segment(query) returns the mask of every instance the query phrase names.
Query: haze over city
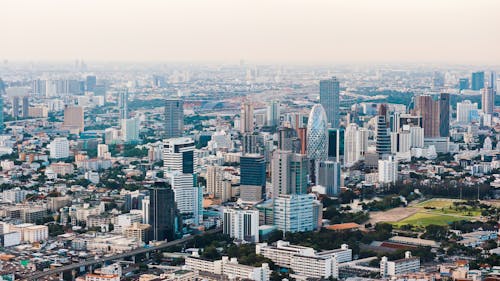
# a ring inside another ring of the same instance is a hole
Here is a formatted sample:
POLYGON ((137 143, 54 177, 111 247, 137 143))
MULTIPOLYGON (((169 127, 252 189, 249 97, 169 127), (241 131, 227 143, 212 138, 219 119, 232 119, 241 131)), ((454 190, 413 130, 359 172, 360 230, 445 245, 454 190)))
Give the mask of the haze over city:
POLYGON ((329 63, 412 62, 468 64, 500 64, 500 35, 498 31, 500 2, 493 0, 460 1, 452 0, 377 0, 332 1, 326 0, 302 1, 224 0, 202 1, 174 1, 86 0, 67 1, 47 0, 41 1, 20 0, 16 1, 3 1, 0 20, 1 46, 0 58, 12 60, 65 60, 82 59, 90 61, 137 61, 234 62, 242 59, 258 63, 329 63))

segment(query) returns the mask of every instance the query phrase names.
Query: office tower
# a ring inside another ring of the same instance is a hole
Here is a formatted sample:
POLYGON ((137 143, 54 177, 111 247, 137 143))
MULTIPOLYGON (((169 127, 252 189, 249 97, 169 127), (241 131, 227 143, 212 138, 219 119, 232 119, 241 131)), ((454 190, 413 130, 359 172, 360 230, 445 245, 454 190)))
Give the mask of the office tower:
POLYGON ((165 182, 156 182, 153 187, 149 189, 149 223, 151 226, 149 238, 155 241, 161 241, 165 240, 170 241, 175 239, 177 235, 177 230, 182 225, 179 218, 172 188, 165 182))
POLYGON ((243 133, 242 138, 242 153, 243 155, 248 154, 252 154, 259 153, 259 145, 258 141, 259 137, 257 133, 243 133))
POLYGON ((223 234, 229 235, 230 237, 240 241, 244 241, 252 243, 259 243, 259 211, 250 209, 239 209, 227 207, 223 207, 223 234))
POLYGON ((22 114, 23 118, 28 118, 29 116, 29 98, 28 96, 24 96, 22 99, 22 114))
POLYGON ((97 149, 97 157, 102 158, 108 158, 106 157, 110 156, 109 150, 109 146, 106 144, 98 144, 97 149))
POLYGON ((120 120, 129 118, 128 117, 128 92, 127 90, 123 90, 119 92, 118 104, 119 114, 119 118, 120 120))
POLYGON ((311 171, 310 176, 313 183, 317 177, 317 167, 320 161, 327 159, 328 148, 327 129, 327 119, 325 111, 322 105, 316 103, 312 109, 309 116, 307 128, 307 155, 311 163, 311 171))
POLYGON ((339 111, 340 103, 339 99, 340 93, 340 86, 339 82, 335 76, 330 79, 324 80, 320 80, 320 103, 326 112, 327 120, 329 127, 334 128, 338 128, 340 123, 339 116, 339 111))
POLYGON ((394 154, 402 154, 408 156, 407 158, 409 158, 409 154, 411 147, 411 134, 409 130, 410 126, 405 126, 403 129, 398 132, 392 132, 391 135, 391 153, 394 154))
POLYGON ((141 204, 142 216, 142 222, 145 224, 149 224, 149 219, 150 201, 149 196, 145 196, 142 200, 141 204))
POLYGON ((387 104, 380 104, 378 109, 377 122, 376 146, 376 150, 380 158, 384 155, 390 154, 391 147, 389 131, 387 119, 387 104))
POLYGON ((495 93, 492 87, 481 88, 481 94, 482 96, 481 103, 482 101, 481 108, 484 114, 493 114, 495 106, 495 93))
POLYGON ((140 126, 140 120, 137 118, 132 118, 128 119, 121 119, 121 132, 122 140, 127 143, 134 142, 136 142, 140 140, 139 136, 140 126))
POLYGON ((457 103, 457 122, 458 122, 462 124, 467 124, 471 122, 472 120, 472 115, 476 115, 478 110, 478 105, 477 103, 473 103, 472 104, 470 100, 465 100, 465 101, 457 103), (475 114, 471 114, 474 110, 475 114))
POLYGON ((354 123, 349 123, 345 131, 344 146, 344 162, 347 167, 351 166, 360 160, 360 144, 358 141, 360 137, 358 129, 358 125, 354 123))
POLYGON ((469 89, 469 78, 460 78, 458 81, 458 88, 460 91, 469 89))
POLYGON ((322 161, 319 165, 318 185, 325 187, 326 193, 329 196, 336 196, 340 193, 341 181, 341 166, 339 162, 329 161, 322 161))
POLYGON ((84 130, 84 108, 80 106, 67 106, 64 110, 64 117, 63 128, 71 130, 78 130, 79 132, 83 132, 84 130))
POLYGON ((440 137, 449 137, 450 117, 450 94, 446 93, 441 93, 439 97, 439 129, 440 137))
POLYGON ((47 82, 48 81, 44 80, 37 79, 32 81, 32 93, 36 95, 39 95, 44 97, 46 94, 46 86, 47 82))
POLYGON ((483 87, 484 89, 484 72, 482 71, 478 72, 476 72, 472 73, 471 84, 471 89, 477 91, 482 89, 483 87))
POLYGON ((422 118, 422 126, 424 129, 424 138, 434 138, 440 136, 439 127, 439 120, 440 122, 439 114, 439 102, 433 100, 432 96, 428 95, 420 95, 415 98, 415 108, 414 110, 416 115, 420 115, 422 118))
POLYGON ((345 136, 344 138, 345 133, 344 129, 340 128, 342 129, 328 129, 328 159, 339 162, 343 162, 344 150, 344 144, 345 136))
POLYGON ((308 160, 306 155, 293 153, 290 151, 286 151, 274 150, 271 162, 272 184, 273 188, 272 197, 275 198, 281 194, 304 194, 307 190, 307 182, 308 160))
POLYGON ((383 159, 378 161, 378 182, 381 184, 387 184, 394 183, 397 181, 398 169, 398 162, 392 156, 388 156, 388 158, 387 159, 383 159))
POLYGON ((410 135, 410 144, 411 148, 423 148, 424 146, 424 129, 420 127, 416 126, 411 126, 409 127, 410 135))
POLYGON ((184 120, 183 105, 183 101, 178 99, 167 99, 165 102, 165 138, 171 138, 182 137, 184 128, 184 120))
POLYGON ((497 90, 497 82, 496 84, 497 79, 497 75, 495 71, 491 71, 490 73, 489 82, 489 87, 491 87, 495 93, 497 90))
POLYGON ((313 209, 314 199, 314 195, 310 194, 286 194, 288 195, 281 194, 275 198, 273 203, 274 221, 274 225, 280 230, 284 232, 296 232, 311 231, 316 228, 316 223, 314 219, 314 213, 313 209))
POLYGON ((15 120, 16 119, 19 117, 20 105, 20 98, 18 96, 14 96, 12 102, 12 116, 15 120))
POLYGON ((256 154, 248 154, 240 157, 240 197, 243 201, 247 202, 251 201, 252 202, 259 201, 266 198, 266 163, 264 157, 260 155, 256 154))
POLYGON ((174 192, 174 199, 177 209, 182 217, 184 223, 189 224, 199 225, 202 220, 203 214, 202 200, 203 195, 202 188, 197 186, 196 181, 196 175, 189 173, 183 173, 179 171, 165 173, 165 177, 170 184, 172 189, 174 192))
POLYGON ((95 76, 90 75, 86 77, 85 86, 85 90, 89 92, 94 92, 95 88, 97 84, 96 76, 95 76))
POLYGON ((240 120, 240 131, 242 134, 245 133, 253 133, 254 129, 254 109, 253 104, 249 101, 247 100, 242 103, 241 107, 240 120))
POLYGON ((267 120, 266 124, 267 126, 276 127, 280 125, 280 105, 279 101, 273 99, 267 107, 267 120))
POLYGON ((164 168, 165 172, 179 171, 183 173, 195 173, 196 158, 194 152, 195 147, 194 142, 191 138, 181 137, 183 138, 175 138, 167 139, 163 141, 163 154, 164 168))
POLYGON ((59 137, 60 138, 55 138, 50 144, 50 158, 56 159, 67 158, 69 157, 69 142, 67 138, 59 137))
POLYGON ((288 127, 280 127, 278 130, 278 149, 291 151, 295 153, 300 153, 301 149, 301 142, 299 138, 298 137, 296 130, 293 129, 288 127))

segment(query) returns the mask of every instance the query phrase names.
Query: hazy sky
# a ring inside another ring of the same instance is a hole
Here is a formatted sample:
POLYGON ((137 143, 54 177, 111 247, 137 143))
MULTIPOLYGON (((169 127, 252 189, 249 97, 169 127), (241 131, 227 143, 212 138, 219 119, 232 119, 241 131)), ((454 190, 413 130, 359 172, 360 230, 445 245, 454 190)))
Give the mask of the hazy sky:
POLYGON ((241 59, 251 62, 325 63, 346 62, 443 62, 483 64, 500 64, 500 0, 494 0, 288 0, 109 0, 3 0, 0 7, 0 59, 19 60, 72 60, 80 58, 85 60, 160 61, 219 61, 236 62, 241 59))

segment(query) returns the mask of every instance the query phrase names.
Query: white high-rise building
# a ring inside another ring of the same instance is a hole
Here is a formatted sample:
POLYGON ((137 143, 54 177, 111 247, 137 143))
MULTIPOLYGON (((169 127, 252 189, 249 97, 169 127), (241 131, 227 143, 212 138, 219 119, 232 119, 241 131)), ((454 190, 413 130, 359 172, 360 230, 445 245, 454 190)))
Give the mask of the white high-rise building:
POLYGON ((167 173, 166 177, 170 183, 174 192, 174 199, 176 203, 178 209, 180 213, 186 215, 191 216, 192 220, 189 221, 197 225, 201 222, 203 213, 202 198, 202 194, 201 187, 194 186, 194 175, 192 174, 182 173, 178 171, 174 171, 176 172, 167 173))
POLYGON ((380 184, 385 184, 394 183, 397 181, 398 171, 398 162, 392 156, 388 156, 388 158, 387 159, 379 160, 378 163, 378 174, 379 180, 378 180, 380 184))
POLYGON ((50 144, 50 158, 57 159, 65 158, 69 157, 69 142, 67 138, 59 137, 53 140, 50 144))
POLYGON ((469 124, 472 120, 471 115, 472 111, 477 113, 478 109, 478 104, 476 103, 471 103, 471 101, 467 100, 465 100, 465 101, 457 103, 457 116, 456 118, 457 122, 464 124, 469 124))
POLYGON ((149 196, 147 196, 142 199, 142 222, 145 224, 149 224, 149 219, 150 201, 149 196))
POLYGON ((259 211, 250 209, 238 209, 225 207, 223 210, 223 233, 228 234, 231 238, 235 238, 242 241, 252 242, 253 243, 259 242, 259 211))
POLYGON ((493 88, 489 87, 484 87, 486 88, 481 89, 482 99, 482 110, 484 114, 493 114, 495 106, 495 92, 493 88))
POLYGON ((252 133, 254 130, 254 109, 253 104, 249 101, 244 101, 241 106, 240 119, 240 132, 243 133, 252 133))
POLYGON ((314 219, 313 203, 315 198, 315 196, 311 194, 293 194, 289 195, 280 195, 275 198, 273 203, 274 225, 280 230, 287 232, 294 232, 311 231, 316 228, 317 223, 314 219))
POLYGON ((100 158, 110 158, 111 154, 110 154, 108 145, 106 144, 98 144, 97 149, 97 156, 100 158))
POLYGON ((367 138, 367 134, 363 133, 363 139, 360 143, 360 134, 358 130, 358 125, 354 123, 349 123, 345 131, 344 144, 344 160, 347 167, 351 166, 360 160, 360 154, 361 156, 360 148, 361 142, 365 143, 368 141, 364 139, 365 134, 367 138))
POLYGON ((138 141, 139 139, 140 124, 140 120, 137 118, 132 118, 128 119, 122 119, 121 122, 121 132, 122 140, 125 142, 131 142, 138 141))
POLYGON ((424 146, 424 129, 420 127, 415 126, 411 126, 410 128, 409 126, 410 136, 410 144, 411 148, 423 148, 424 146))
POLYGON ((164 168, 166 172, 180 171, 184 173, 194 173, 196 166, 196 156, 194 152, 195 149, 194 142, 191 138, 183 137, 179 138, 175 138, 167 139, 163 141, 163 152, 164 168))

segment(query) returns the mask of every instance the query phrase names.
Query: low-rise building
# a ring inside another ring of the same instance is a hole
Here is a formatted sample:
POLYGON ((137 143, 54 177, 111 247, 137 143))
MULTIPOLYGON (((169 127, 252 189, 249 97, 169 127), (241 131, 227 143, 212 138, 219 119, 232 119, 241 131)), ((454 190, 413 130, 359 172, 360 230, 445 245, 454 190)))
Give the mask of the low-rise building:
POLYGON ((380 264, 380 273, 383 278, 397 276, 403 274, 415 272, 420 269, 420 259, 417 257, 412 257, 409 251, 405 253, 405 258, 393 261, 388 261, 388 257, 382 257, 380 264))

